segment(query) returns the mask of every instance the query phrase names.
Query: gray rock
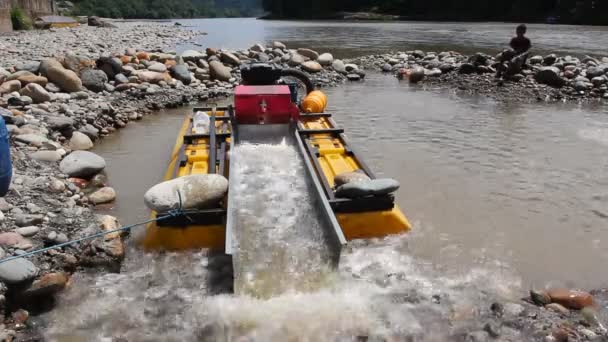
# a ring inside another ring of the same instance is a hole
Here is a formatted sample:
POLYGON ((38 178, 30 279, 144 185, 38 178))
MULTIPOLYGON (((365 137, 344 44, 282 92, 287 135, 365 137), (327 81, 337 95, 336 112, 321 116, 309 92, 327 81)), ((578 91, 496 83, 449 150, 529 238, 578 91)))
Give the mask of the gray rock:
POLYGON ((171 75, 176 79, 182 82, 183 84, 188 85, 192 82, 192 78, 191 74, 188 68, 185 64, 177 64, 171 68, 171 75))
POLYGON ((400 185, 396 180, 390 179, 374 179, 374 180, 349 183, 338 187, 336 191, 336 197, 349 198, 356 198, 370 196, 374 195, 379 196, 393 193, 399 189, 400 185))
POLYGON ((316 61, 319 57, 318 51, 317 53, 316 51, 309 49, 303 48, 299 48, 298 50, 297 48, 297 53, 314 61, 315 59, 316 61))
POLYGON ((16 214, 14 220, 15 218, 15 225, 19 227, 25 227, 39 224, 43 222, 43 216, 39 215, 23 214, 16 214))
POLYGON ((220 55, 220 60, 225 63, 236 66, 240 65, 241 63, 240 59, 233 54, 229 52, 222 52, 220 55))
POLYGON ((210 67, 210 75, 212 79, 214 79, 226 82, 227 81, 232 77, 230 68, 224 66, 221 62, 216 61, 212 61, 209 63, 210 67))
POLYGON ((93 149, 94 145, 92 141, 86 134, 79 132, 74 132, 70 140, 69 147, 70 149, 75 151, 82 150, 88 150, 93 149))
POLYGON ((116 193, 114 189, 110 187, 104 187, 89 195, 89 201, 94 204, 101 204, 113 202, 116 198, 116 193))
POLYGON ((348 72, 355 72, 359 71, 359 67, 355 64, 351 64, 353 63, 349 64, 345 64, 345 70, 348 72))
POLYGON ((305 60, 303 56, 299 54, 295 53, 291 55, 291 57, 288 62, 288 65, 293 67, 298 66, 305 62, 305 60))
POLYGON ((71 177, 86 178, 91 177, 100 172, 105 168, 106 164, 105 160, 101 157, 91 152, 85 151, 76 151, 66 156, 60 164, 60 170, 71 177))
POLYGON ((338 59, 335 59, 332 64, 332 68, 337 72, 342 74, 346 74, 347 73, 345 65, 343 61, 338 59))
POLYGON ((269 55, 265 53, 261 52, 262 53, 258 53, 256 57, 260 62, 265 63, 269 61, 270 59, 269 55))
POLYGON ((115 74, 115 78, 116 84, 124 84, 129 83, 129 79, 124 75, 120 73, 116 75, 115 74))
POLYGON ((533 65, 536 64, 541 64, 543 61, 544 60, 543 56, 537 55, 535 56, 534 56, 529 59, 529 63, 533 65))
POLYGON ((603 68, 599 67, 591 67, 586 70, 587 78, 591 79, 597 77, 604 76, 606 72, 605 72, 603 68))
POLYGON ((543 64, 549 66, 553 65, 557 60, 557 55, 553 54, 552 54, 545 56, 543 59, 543 64))
POLYGON ((538 83, 550 85, 550 86, 561 87, 565 84, 565 80, 560 76, 560 70, 556 67, 548 66, 550 67, 543 67, 538 70, 535 75, 535 78, 538 83))
POLYGON ((365 181, 369 181, 370 179, 364 172, 356 171, 354 172, 348 172, 339 174, 335 176, 334 181, 336 187, 342 186, 342 185, 350 183, 365 181))
POLYGON ((40 228, 36 226, 26 226, 28 227, 23 227, 15 229, 15 232, 19 234, 24 237, 30 237, 36 235, 40 230, 40 228))
POLYGON ((471 74, 477 72, 477 68, 473 64, 469 63, 464 63, 459 67, 458 72, 461 74, 471 74))
POLYGON ((51 151, 46 150, 42 151, 38 151, 31 154, 30 157, 34 160, 44 162, 57 162, 61 160, 62 156, 60 152, 56 151, 51 151))
POLYGON ((485 342, 490 340, 488 332, 484 331, 475 331, 473 332, 469 332, 464 340, 464 341, 469 342, 485 342))
POLYGON ((353 81, 358 81, 362 78, 361 77, 359 74, 351 73, 352 74, 347 74, 346 76, 348 80, 353 81))
POLYGON ((34 74, 38 74, 40 67, 41 62, 35 61, 30 61, 18 65, 14 68, 18 71, 26 71, 30 72, 34 74))
POLYGON ((59 131, 64 130, 70 128, 74 125, 74 121, 72 118, 63 116, 49 116, 45 118, 48 125, 48 126, 51 130, 55 130, 59 131))
POLYGON ((20 142, 26 143, 31 145, 40 146, 45 143, 47 143, 50 141, 45 137, 40 135, 34 134, 22 134, 16 136, 15 139, 16 140, 20 142))
POLYGON ((228 182, 222 175, 208 174, 204 175, 194 175, 182 177, 158 184, 148 190, 144 197, 145 204, 151 209, 161 212, 165 212, 179 207, 178 191, 181 195, 183 209, 206 208, 216 205, 224 196, 228 188, 228 182))
POLYGON ((334 62, 334 58, 332 54, 328 53, 323 53, 318 57, 317 62, 322 65, 325 66, 330 66, 334 62))
POLYGON ((274 42, 273 43, 273 48, 275 48, 283 50, 287 49, 286 45, 281 42, 276 41, 274 42))
POLYGON ((200 52, 193 50, 186 50, 181 54, 181 58, 186 62, 190 61, 195 62, 205 57, 205 55, 200 52))
POLYGON ((604 84, 608 82, 608 78, 605 76, 602 76, 598 77, 594 77, 591 81, 591 82, 595 87, 599 87, 604 84))
POLYGON ((90 124, 87 124, 79 129, 79 132, 83 133, 86 135, 93 141, 97 140, 99 136, 99 130, 90 124))
POLYGON ((41 85, 34 83, 30 83, 23 88, 19 91, 21 95, 30 97, 34 103, 41 103, 51 101, 52 97, 41 85))
POLYGON ((575 81, 574 88, 577 91, 584 91, 588 89, 587 84, 586 82, 580 81, 575 81))
POLYGON ((167 71, 167 69, 166 65, 162 63, 154 62, 147 68, 148 70, 156 72, 163 73, 167 71))
POLYGON ((108 76, 104 72, 100 70, 90 69, 86 69, 82 71, 81 76, 82 84, 88 89, 95 92, 100 92, 104 90, 104 85, 108 80, 108 76))
POLYGON ((412 83, 418 83, 422 81, 425 77, 425 70, 422 68, 416 68, 412 70, 411 71, 409 75, 409 82, 412 83))
POLYGON ((128 72, 128 68, 124 67, 120 59, 114 57, 108 56, 101 56, 97 61, 97 68, 105 73, 109 79, 114 79, 117 74, 128 72))
POLYGON ((57 244, 67 243, 69 240, 68 236, 67 235, 63 233, 59 233, 54 240, 57 244))
POLYGON ((257 52, 264 52, 266 48, 263 45, 259 44, 254 44, 249 50, 257 52))
POLYGON ((301 64, 302 69, 308 72, 312 73, 316 73, 321 71, 322 70, 324 69, 322 67, 318 62, 314 61, 308 61, 301 64))
POLYGON ((513 303, 508 303, 504 305, 504 314, 508 316, 518 316, 522 314, 525 310, 525 309, 521 304, 513 303))
POLYGON ((61 90, 58 86, 51 82, 50 82, 46 84, 45 89, 50 92, 53 93, 57 93, 61 91, 61 90))
POLYGON ((385 72, 392 72, 393 70, 393 66, 391 64, 387 63, 385 63, 382 67, 382 71, 385 72))
POLYGON ((10 285, 19 284, 31 280, 35 278, 38 272, 38 270, 34 264, 28 260, 23 258, 21 258, 5 262, 0 264, 0 281, 10 285))

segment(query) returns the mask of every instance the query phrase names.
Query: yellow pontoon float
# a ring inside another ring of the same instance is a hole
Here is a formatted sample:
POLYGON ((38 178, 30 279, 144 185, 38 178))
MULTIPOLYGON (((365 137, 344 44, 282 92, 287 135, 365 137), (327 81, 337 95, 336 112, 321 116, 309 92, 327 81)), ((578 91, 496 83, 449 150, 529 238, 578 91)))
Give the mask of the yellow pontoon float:
MULTIPOLYGON (((336 125, 330 113, 323 113, 326 100, 323 94, 317 91, 312 92, 312 84, 306 75, 296 70, 283 70, 267 64, 251 64, 241 68, 243 84, 236 87, 234 105, 223 108, 195 108, 193 112, 204 111, 210 116, 210 129, 208 134, 196 134, 191 114, 187 116, 181 129, 164 180, 188 175, 214 173, 222 175, 228 179, 230 186, 230 153, 232 146, 244 140, 270 143, 273 139, 285 135, 294 141, 304 161, 306 170, 315 189, 326 224, 328 241, 339 251, 348 240, 374 238, 406 232, 412 227, 395 202, 394 196, 391 192, 369 193, 359 196, 337 197, 335 177, 346 172, 360 172, 368 176, 372 181, 376 180, 374 173, 362 160, 345 137, 344 130, 336 125), (297 105, 297 85, 286 80, 294 77, 303 84, 309 94, 302 102, 302 107, 297 105)), ((227 198, 215 208, 189 211, 182 215, 163 220, 149 225, 143 243, 145 249, 183 250, 197 248, 207 248, 233 254, 233 227, 235 208, 230 198, 237 195, 234 188, 229 187, 227 198)), ((166 213, 153 213, 154 217, 166 213)))

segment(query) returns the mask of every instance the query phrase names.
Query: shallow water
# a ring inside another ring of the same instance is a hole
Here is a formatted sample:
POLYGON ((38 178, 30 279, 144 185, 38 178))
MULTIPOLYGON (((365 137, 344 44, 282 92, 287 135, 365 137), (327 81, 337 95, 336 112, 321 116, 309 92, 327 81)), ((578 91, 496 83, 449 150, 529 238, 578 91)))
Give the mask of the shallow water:
MULTIPOLYGON (((496 298, 517 299, 529 286, 562 285, 590 288, 605 287, 608 275, 601 271, 608 260, 608 176, 608 108, 601 104, 504 104, 481 97, 461 97, 449 91, 411 86, 392 77, 370 72, 365 81, 328 89, 329 109, 373 170, 380 175, 398 179, 402 185, 396 200, 415 227, 410 235, 374 241, 352 243, 343 254, 339 270, 323 280, 323 287, 310 291, 288 291, 263 300, 247 296, 212 295, 206 283, 208 258, 204 253, 147 255, 135 248, 129 250, 123 274, 99 276, 79 275, 57 310, 47 317, 53 338, 65 333, 76 339, 104 341, 115 335, 134 341, 155 341, 234 340, 245 335, 260 340, 334 340, 348 336, 417 336, 424 341, 443 341, 449 332, 472 323, 479 307, 486 307, 496 298)), ((283 40, 290 46, 314 46, 331 51, 349 35, 350 43, 342 45, 337 54, 356 55, 372 49, 430 48, 415 41, 421 26, 447 32, 429 33, 450 40, 433 46, 437 51, 457 42, 459 35, 486 32, 468 47, 493 50, 501 46, 497 37, 507 35, 510 25, 490 24, 434 24, 424 23, 369 24, 277 22, 202 20, 196 25, 211 33, 200 41, 211 46, 246 47, 257 41, 283 40), (352 33, 354 29, 371 31, 368 35, 352 33), (310 29, 321 31, 326 35, 312 36, 310 29), (409 34, 394 34, 395 27, 409 34)), ((119 195, 112 213, 128 224, 148 217, 141 198, 146 189, 161 179, 183 115, 189 108, 154 114, 97 144, 96 151, 106 158, 110 180, 119 195)), ((599 52, 581 35, 593 36, 604 28, 590 29, 540 25, 534 30, 536 46, 550 48, 559 44, 562 51, 599 52)))

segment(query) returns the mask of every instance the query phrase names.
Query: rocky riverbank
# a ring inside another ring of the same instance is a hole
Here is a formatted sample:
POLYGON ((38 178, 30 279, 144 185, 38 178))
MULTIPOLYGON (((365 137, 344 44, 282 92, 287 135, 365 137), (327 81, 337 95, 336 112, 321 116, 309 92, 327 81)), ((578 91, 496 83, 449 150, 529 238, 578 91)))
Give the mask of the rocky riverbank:
POLYGON ((564 101, 588 102, 593 101, 608 101, 608 57, 599 58, 589 57, 581 59, 570 56, 558 56, 554 54, 543 56, 531 56, 523 70, 503 79, 498 80, 495 76, 499 57, 480 53, 468 56, 453 51, 443 52, 406 51, 387 54, 360 57, 351 61, 366 68, 392 74, 401 78, 408 78, 424 87, 441 87, 465 94, 477 94, 504 101, 519 101, 528 102, 545 101, 549 102, 564 101))

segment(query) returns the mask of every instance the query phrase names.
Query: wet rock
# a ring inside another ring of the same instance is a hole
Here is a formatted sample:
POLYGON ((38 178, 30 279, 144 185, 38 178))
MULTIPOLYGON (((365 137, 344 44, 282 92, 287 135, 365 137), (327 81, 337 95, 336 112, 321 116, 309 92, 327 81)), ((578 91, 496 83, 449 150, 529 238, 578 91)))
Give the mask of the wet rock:
POLYGON ((89 150, 94 147, 94 145, 92 141, 88 136, 83 133, 79 132, 73 132, 72 136, 70 140, 69 147, 70 149, 75 151, 82 150, 89 150))
POLYGON ((110 187, 104 187, 94 192, 88 196, 90 202, 97 205, 97 204, 101 204, 113 202, 116 198, 116 193, 114 189, 110 187))
POLYGON ((19 91, 21 95, 31 97, 34 103, 41 103, 51 101, 51 96, 41 85, 34 83, 30 83, 19 91))
POLYGON ((546 309, 549 310, 565 315, 567 315, 571 312, 569 310, 560 304, 556 303, 552 303, 545 306, 546 309))
POLYGON ((7 94, 18 91, 21 89, 21 82, 17 80, 13 80, 11 81, 7 81, 1 84, 0 85, 0 95, 7 94))
POLYGON ((547 292, 553 303, 557 303, 562 305, 567 308, 576 310, 580 310, 586 307, 593 306, 594 304, 593 297, 588 293, 583 291, 562 289, 552 289, 547 292))
POLYGON ((144 199, 146 206, 151 209, 161 212, 165 212, 179 207, 179 201, 178 192, 181 194, 183 209, 203 208, 207 208, 215 205, 222 200, 227 190, 228 184, 227 180, 223 177, 219 175, 191 175, 164 182, 154 186, 145 194, 144 199))
POLYGON ((359 172, 359 169, 358 171, 342 173, 335 176, 334 181, 336 187, 342 186, 342 185, 350 183, 365 181, 369 181, 371 179, 363 172, 359 172))
POLYGON ((41 63, 37 61, 28 61, 15 66, 15 70, 20 71, 27 71, 36 74, 39 72, 40 66, 41 63))
POLYGON ((28 227, 23 227, 15 229, 15 232, 24 237, 31 237, 37 234, 40 230, 40 228, 36 226, 26 226, 28 227))
POLYGON ((171 68, 171 73, 174 78, 182 82, 183 84, 188 85, 192 82, 192 78, 191 74, 187 66, 183 64, 178 64, 171 68))
POLYGON ((323 66, 330 66, 334 62, 334 58, 332 54, 328 53, 323 53, 317 58, 317 62, 323 66))
POLYGON ((373 179, 375 180, 356 182, 343 185, 337 188, 336 193, 336 197, 347 198, 356 198, 374 195, 378 196, 393 193, 399 189, 400 185, 396 180, 390 179, 373 179))
POLYGON ((530 290, 530 297, 533 303, 540 306, 544 306, 551 303, 551 297, 549 296, 547 292, 543 291, 535 290, 530 290))
POLYGON ((56 294, 64 290, 67 285, 69 278, 67 274, 62 272, 56 273, 48 273, 37 279, 26 290, 19 294, 19 297, 24 298, 29 298, 47 296, 51 296, 56 294))
POLYGON ((214 79, 226 82, 227 81, 232 77, 230 68, 224 66, 221 62, 216 61, 212 61, 209 63, 210 67, 210 75, 212 79, 214 79))
POLYGON ((297 51, 298 54, 308 58, 314 61, 318 59, 319 58, 319 54, 315 51, 310 49, 302 48, 297 49, 297 51))
POLYGON ((20 284, 36 277, 38 270, 34 264, 28 260, 23 258, 21 258, 8 261, 0 264, 0 281, 10 285, 20 284))
POLYGON ((347 73, 345 65, 343 61, 338 59, 337 59, 333 61, 332 66, 332 67, 335 71, 339 73, 345 74, 347 73))
POLYGON ((553 65, 557 60, 557 55, 553 54, 552 54, 545 56, 543 59, 543 64, 549 66, 553 65))
POLYGON ((535 78, 538 83, 545 84, 556 87, 561 87, 565 84, 565 80, 560 76, 560 70, 556 67, 542 67, 535 73, 535 78))
POLYGON ((105 168, 106 164, 104 159, 94 153, 86 151, 75 151, 66 157, 60 164, 60 171, 72 177, 86 178, 91 177, 100 172, 105 168))
POLYGON ((529 63, 533 65, 538 64, 544 63, 543 62, 544 59, 543 56, 537 55, 535 56, 534 56, 529 59, 529 63))
POLYGON ((324 69, 322 67, 318 62, 314 61, 308 61, 301 64, 302 69, 308 72, 313 73, 317 73, 324 69))
POLYGON ((107 81, 108 83, 108 76, 103 71, 99 70, 89 69, 84 69, 81 74, 81 80, 83 85, 88 89, 95 92, 100 92, 104 90, 104 86, 107 81))
POLYGON ((408 78, 410 83, 418 83, 424 79, 425 75, 425 70, 422 68, 416 68, 411 70, 410 70, 408 78))
POLYGON ((240 59, 233 54, 229 52, 222 52, 220 55, 220 60, 225 63, 236 66, 240 65, 241 63, 240 59))

